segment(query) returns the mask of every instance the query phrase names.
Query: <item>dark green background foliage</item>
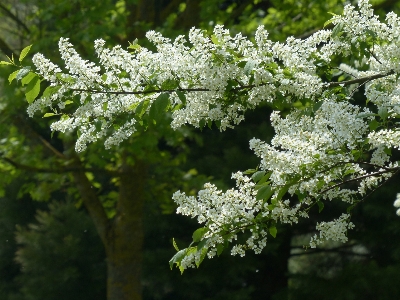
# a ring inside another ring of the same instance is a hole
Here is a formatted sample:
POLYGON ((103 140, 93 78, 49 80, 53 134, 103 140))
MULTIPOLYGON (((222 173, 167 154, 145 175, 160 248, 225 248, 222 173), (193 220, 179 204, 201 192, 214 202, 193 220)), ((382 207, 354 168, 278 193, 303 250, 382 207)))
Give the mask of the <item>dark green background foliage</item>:
MULTIPOLYGON (((119 149, 105 150, 101 143, 93 144, 79 157, 88 168, 97 169, 87 175, 100 198, 109 218, 114 217, 118 183, 109 171, 116 169, 125 152, 147 160, 149 174, 146 178, 146 201, 144 209, 144 234, 142 278, 143 299, 352 299, 400 299, 400 221, 391 205, 399 188, 399 178, 395 178, 354 210, 353 219, 357 229, 349 233, 349 244, 328 244, 319 249, 305 251, 302 247, 313 233, 312 223, 306 221, 294 227, 281 227, 276 239, 270 238, 266 248, 260 256, 248 253, 245 258, 233 257, 226 251, 220 257, 205 261, 199 270, 188 270, 183 276, 176 270, 169 270, 168 261, 174 253, 172 237, 182 249, 191 242, 191 234, 198 226, 197 221, 173 214, 175 207, 170 198, 178 188, 194 195, 204 182, 211 181, 223 189, 231 187, 230 173, 256 167, 257 159, 248 148, 248 140, 255 137, 270 141, 273 131, 269 124, 269 108, 262 107, 246 115, 246 121, 235 129, 221 133, 215 128, 201 131, 185 128, 173 133, 168 127, 168 118, 145 131, 137 133, 119 149)), ((91 219, 82 204, 73 181, 51 149, 64 153, 70 151, 68 145, 73 143, 74 137, 55 133, 52 138, 49 128, 51 118, 27 118, 23 91, 7 83, 8 70, 0 68, 1 85, 0 96, 0 300, 106 299, 106 265, 104 249, 91 219)), ((34 44, 31 53, 41 52, 56 62, 60 61, 56 43, 60 37, 69 37, 82 56, 89 59, 93 57, 93 40, 104 38, 109 46, 120 44, 125 47, 136 38, 145 46, 144 33, 151 28, 171 37, 184 33, 194 25, 211 31, 214 24, 223 24, 234 33, 241 32, 251 37, 258 25, 264 24, 273 40, 283 40, 290 35, 304 38, 321 27, 329 17, 328 12, 341 13, 344 1, 290 0, 271 1, 255 0, 240 1, 228 0, 177 1, 173 0, 129 0, 123 1, 65 0, 4 0, 0 4, 0 56, 18 54, 27 44, 34 44)), ((393 10, 398 11, 397 1, 373 1, 380 14, 393 10)), ((325 220, 338 212, 327 203, 322 215, 315 212, 314 219, 325 220)), ((356 101, 364 101, 361 91, 356 101)))

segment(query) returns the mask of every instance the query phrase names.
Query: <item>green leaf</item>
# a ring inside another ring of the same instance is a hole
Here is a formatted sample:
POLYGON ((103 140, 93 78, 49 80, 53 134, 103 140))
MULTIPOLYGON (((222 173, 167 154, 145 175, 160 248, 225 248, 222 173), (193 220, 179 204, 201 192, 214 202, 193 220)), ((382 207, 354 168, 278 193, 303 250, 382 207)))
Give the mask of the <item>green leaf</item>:
POLYGON ((102 106, 103 111, 106 111, 108 107, 108 102, 104 102, 102 106))
POLYGON ((171 90, 175 89, 179 86, 179 82, 176 80, 172 79, 168 79, 162 83, 161 88, 161 89, 166 90, 171 90))
POLYGON ((30 104, 35 100, 38 95, 40 91, 40 81, 38 77, 36 77, 32 80, 31 80, 26 89, 25 95, 28 102, 30 104))
POLYGON ((254 190, 258 190, 257 191, 263 187, 267 186, 267 184, 268 186, 270 182, 265 182, 267 183, 257 184, 254 186, 254 190))
POLYGON ((374 40, 377 36, 377 34, 373 31, 369 29, 365 29, 365 31, 367 34, 368 35, 372 37, 374 40))
POLYGON ((313 110, 314 112, 318 111, 321 106, 322 106, 323 102, 324 101, 320 101, 316 102, 313 106, 313 110))
POLYGON ((253 181, 256 183, 265 175, 265 171, 259 171, 255 173, 252 176, 253 181))
POLYGON ((387 107, 380 107, 378 113, 378 114, 381 118, 385 120, 388 116, 388 114, 389 116, 387 107))
POLYGON ((208 248, 207 250, 207 248, 203 248, 201 251, 200 257, 199 261, 194 262, 196 263, 196 267, 198 268, 204 259, 207 253, 208 248))
POLYGON ((128 41, 129 45, 129 46, 126 48, 135 50, 140 48, 140 45, 138 45, 138 39, 136 38, 132 43, 128 41))
POLYGON ((32 72, 29 72, 28 74, 21 79, 21 82, 22 86, 23 86, 27 84, 33 79, 36 77, 38 77, 38 75, 32 72))
POLYGON ((180 261, 185 257, 187 252, 188 252, 188 249, 183 249, 179 251, 170 259, 169 264, 172 271, 173 265, 175 263, 177 263, 179 266, 180 261))
POLYGON ((243 174, 248 175, 255 173, 257 170, 255 169, 249 169, 245 171, 244 170, 243 174))
POLYGON ((385 147, 384 151, 387 155, 391 156, 392 154, 391 148, 385 147))
POLYGON ((291 78, 293 77, 292 73, 289 68, 285 68, 282 73, 286 76, 286 77, 291 78))
POLYGON ((353 169, 349 169, 348 171, 347 169, 343 175, 344 176, 346 176, 350 174, 354 174, 356 171, 353 169))
POLYGON ((13 65, 11 62, 1 61, 0 60, 0 65, 13 65))
POLYGON ((262 177, 261 180, 258 181, 258 184, 262 184, 267 181, 270 177, 272 173, 272 171, 269 172, 262 177))
POLYGON ((213 35, 211 36, 211 40, 215 45, 219 45, 220 43, 218 39, 215 35, 213 35))
POLYGON ((159 119, 160 116, 165 112, 168 107, 170 103, 169 98, 169 94, 165 93, 161 93, 152 104, 150 108, 149 114, 150 118, 155 119, 153 120, 159 119))
POLYGON ((332 31, 331 38, 334 38, 341 35, 342 33, 343 27, 344 27, 343 23, 340 23, 338 24, 334 27, 332 31))
POLYGON ((325 27, 333 22, 333 19, 330 19, 328 20, 324 23, 323 28, 325 28, 325 27))
POLYGON ((175 249, 175 250, 179 252, 179 249, 174 238, 173 239, 173 246, 175 249))
POLYGON ((204 235, 208 230, 208 228, 207 227, 204 227, 200 228, 195 231, 194 232, 192 236, 194 242, 200 242, 200 241, 204 235))
POLYGON ((361 113, 357 115, 356 118, 363 118, 371 116, 378 116, 378 114, 372 113, 361 113))
POLYGON ((228 80, 227 83, 226 90, 229 91, 233 88, 237 86, 238 84, 236 81, 232 80, 228 80))
POLYGON ((51 117, 57 115, 54 113, 48 113, 44 114, 43 118, 51 117))
POLYGON ((26 56, 29 52, 32 46, 33 45, 28 45, 30 46, 25 47, 21 52, 20 54, 19 61, 22 62, 22 61, 26 56))
POLYGON ((135 114, 140 118, 143 116, 147 109, 150 103, 150 101, 149 100, 145 100, 141 102, 137 106, 135 110, 135 114))
POLYGON ((349 214, 351 211, 356 205, 357 204, 354 204, 352 205, 348 207, 347 206, 346 212, 349 214))
POLYGON ((325 185, 325 181, 322 179, 318 181, 317 184, 317 188, 320 189, 325 185))
POLYGON ((218 244, 217 247, 217 255, 220 256, 220 253, 221 255, 224 249, 224 244, 218 244))
POLYGON ((357 150, 355 149, 350 152, 353 156, 355 160, 358 160, 360 157, 362 153, 360 150, 357 150))
POLYGON ((186 105, 186 97, 184 92, 180 91, 176 91, 176 93, 181 101, 183 105, 186 105))
POLYGON ((15 71, 9 75, 8 80, 11 85, 11 82, 15 79, 17 75, 20 70, 17 70, 15 71))
POLYGON ((281 188, 281 189, 278 193, 277 197, 275 199, 277 202, 281 200, 284 195, 285 195, 289 188, 289 185, 285 185, 285 186, 281 188))
POLYGON ((244 67, 244 73, 247 75, 249 75, 254 68, 257 64, 257 62, 253 60, 249 60, 244 67))
POLYGON ((240 61, 237 65, 238 67, 243 68, 244 68, 247 63, 247 61, 240 61))
POLYGON ((48 98, 46 97, 50 97, 53 94, 57 92, 60 88, 60 86, 48 86, 44 91, 42 95, 42 96, 48 98))
POLYGON ((369 126, 370 130, 374 131, 376 129, 380 126, 380 123, 374 119, 375 120, 372 120, 369 124, 369 126))
POLYGON ((64 105, 67 105, 75 103, 71 100, 68 100, 64 102, 64 105))
POLYGON ((323 209, 324 207, 324 203, 320 201, 317 201, 317 203, 319 210, 319 214, 323 209))
MULTIPOLYGON (((207 243, 208 239, 207 237, 206 239, 203 239, 202 242, 201 240, 197 246, 197 251, 199 251, 205 247, 207 243)), ((207 247, 206 248, 207 250, 207 247)))
POLYGON ((29 67, 25 67, 19 70, 16 76, 16 80, 18 81, 22 79, 24 77, 29 73, 31 68, 28 66, 29 67))
POLYGON ((199 122, 199 126, 201 130, 205 127, 206 123, 206 120, 205 119, 201 119, 199 122))
POLYGON ((68 83, 74 83, 76 80, 71 76, 67 74, 59 73, 57 73, 56 76, 56 78, 63 82, 68 83))
POLYGON ((256 200, 260 200, 263 199, 268 200, 271 196, 273 193, 273 191, 270 185, 266 185, 266 186, 260 188, 257 193, 256 198, 256 200))
POLYGON ((275 238, 277 233, 277 228, 275 226, 271 226, 269 229, 269 232, 271 235, 272 236, 275 238))

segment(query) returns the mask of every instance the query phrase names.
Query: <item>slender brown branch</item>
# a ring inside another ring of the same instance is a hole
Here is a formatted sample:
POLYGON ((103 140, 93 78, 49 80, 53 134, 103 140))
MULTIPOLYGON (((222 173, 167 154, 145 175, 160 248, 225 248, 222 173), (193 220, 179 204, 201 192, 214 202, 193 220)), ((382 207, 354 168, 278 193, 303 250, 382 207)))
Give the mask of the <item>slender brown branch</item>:
MULTIPOLYGON (((207 92, 212 90, 204 88, 189 88, 185 89, 183 88, 179 88, 177 89, 159 89, 143 91, 107 91, 88 89, 70 89, 71 91, 86 92, 96 94, 109 94, 113 95, 132 94, 139 94, 164 93, 171 93, 176 91, 189 92, 197 92, 202 91, 207 92)), ((249 89, 257 87, 264 86, 271 83, 261 83, 263 84, 255 85, 250 85, 242 86, 232 89, 233 92, 240 91, 240 90, 249 89)))
POLYGON ((35 132, 38 138, 45 147, 47 148, 52 152, 58 157, 64 159, 66 158, 64 154, 63 154, 52 146, 50 143, 39 134, 38 134, 35 132))
MULTIPOLYGON (((93 94, 99 94, 122 95, 126 94, 141 95, 155 93, 170 93, 178 91, 187 92, 207 92, 212 90, 204 88, 186 88, 188 89, 180 88, 175 89, 158 89, 143 91, 111 91, 91 89, 70 89, 71 91, 92 93, 93 94)), ((363 84, 369 81, 385 77, 391 75, 395 73, 393 70, 388 73, 382 74, 377 74, 360 78, 355 79, 341 82, 332 82, 327 84, 327 87, 330 88, 338 86, 344 86, 353 84, 357 83, 361 83, 363 84)), ((267 85, 272 83, 266 82, 268 83, 263 83, 256 85, 255 84, 249 85, 243 85, 236 88, 231 89, 232 92, 237 92, 243 90, 250 89, 267 85)))
POLYGON ((13 124, 17 126, 19 129, 23 130, 27 133, 26 136, 30 137, 32 140, 32 136, 34 136, 52 153, 59 158, 64 159, 66 159, 65 155, 55 148, 40 134, 33 129, 32 128, 24 119, 19 116, 17 116, 13 118, 13 124))
POLYGON ((80 196, 94 223, 97 231, 107 252, 108 247, 107 247, 112 239, 112 227, 111 223, 97 194, 91 183, 87 177, 85 171, 79 158, 76 154, 73 154, 71 158, 74 160, 74 167, 77 171, 72 172, 76 188, 78 189, 80 196))
POLYGON ((359 78, 351 80, 339 82, 332 82, 327 84, 328 88, 340 86, 345 86, 358 83, 362 83, 362 84, 367 82, 370 81, 381 78, 391 75, 395 73, 394 71, 390 71, 389 73, 381 74, 377 74, 369 76, 359 78))
POLYGON ((384 171, 380 171, 373 173, 350 179, 339 183, 332 186, 320 192, 320 194, 322 194, 330 190, 347 183, 360 180, 366 178, 375 176, 379 175, 396 171, 398 171, 399 168, 395 168, 391 169, 387 169, 384 171))
POLYGON ((161 93, 169 93, 177 91, 193 92, 202 91, 211 91, 208 89, 200 88, 197 88, 193 89, 174 89, 170 90, 162 89, 151 90, 143 91, 107 91, 88 89, 70 89, 71 91, 86 92, 94 94, 108 94, 115 95, 132 94, 136 94, 143 95, 141 94, 161 93))
POLYGON ((368 49, 367 50, 370 54, 378 63, 382 65, 382 64, 375 54, 371 51, 368 49))
POLYGON ((400 171, 400 169, 399 167, 391 177, 384 181, 380 184, 368 194, 361 199, 358 203, 362 202, 371 195, 377 190, 379 189, 391 179, 400 171))

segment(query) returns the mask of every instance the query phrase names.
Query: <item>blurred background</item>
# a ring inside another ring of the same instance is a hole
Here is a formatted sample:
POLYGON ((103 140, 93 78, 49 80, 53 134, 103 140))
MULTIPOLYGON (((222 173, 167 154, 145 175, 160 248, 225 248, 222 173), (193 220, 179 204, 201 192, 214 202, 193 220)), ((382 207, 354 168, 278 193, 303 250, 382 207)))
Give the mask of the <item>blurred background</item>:
MULTIPOLYGON (((0 300, 33 300, 196 299, 234 300, 263 299, 400 299, 400 221, 392 204, 400 189, 399 178, 394 178, 354 210, 353 220, 357 228, 349 233, 349 242, 345 244, 327 243, 318 249, 305 251, 303 247, 315 232, 315 221, 327 220, 339 214, 338 204, 326 203, 323 213, 313 212, 311 221, 304 221, 296 226, 279 228, 277 239, 270 237, 265 250, 259 255, 248 252, 244 258, 231 256, 227 250, 218 258, 205 260, 199 269, 188 269, 182 276, 177 269, 170 270, 168 261, 176 252, 172 245, 172 237, 181 249, 190 245, 192 232, 199 226, 195 220, 177 215, 170 195, 178 189, 194 195, 206 181, 225 189, 232 187, 231 172, 257 167, 258 160, 249 149, 248 141, 254 137, 269 141, 274 133, 268 121, 271 108, 262 106, 246 114, 246 121, 235 129, 220 133, 217 128, 198 130, 186 127, 173 132, 168 126, 171 117, 143 132, 138 132, 116 149, 106 150, 101 142, 89 146, 87 151, 78 155, 72 151, 77 132, 69 134, 51 133, 48 126, 56 119, 27 116, 23 89, 9 84, 7 78, 12 69, 4 66, 0 71, 0 300), (117 281, 129 290, 122 296, 110 292, 117 281)), ((185 0, 0 0, 0 59, 5 61, 7 55, 17 57, 25 46, 33 44, 30 55, 39 52, 62 66, 57 44, 60 37, 68 37, 82 57, 95 61, 93 43, 98 38, 105 39, 109 48, 120 43, 124 49, 137 38, 140 44, 153 49, 144 37, 147 30, 155 30, 172 39, 195 26, 211 33, 215 24, 222 24, 234 34, 241 32, 252 39, 258 26, 263 25, 269 30, 271 40, 283 41, 289 36, 304 38, 323 27, 324 22, 330 18, 329 12, 340 14, 344 5, 353 1, 321 0, 185 0)), ((370 1, 381 16, 390 11, 400 12, 398 1, 370 1)), ((356 95, 356 101, 366 103, 361 89, 356 95)))

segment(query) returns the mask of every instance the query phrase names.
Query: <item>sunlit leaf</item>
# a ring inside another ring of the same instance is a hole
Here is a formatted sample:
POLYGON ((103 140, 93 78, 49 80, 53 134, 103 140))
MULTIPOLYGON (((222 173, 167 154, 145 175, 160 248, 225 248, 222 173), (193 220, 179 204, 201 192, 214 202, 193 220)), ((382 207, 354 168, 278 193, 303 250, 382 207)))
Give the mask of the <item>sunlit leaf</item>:
POLYGON ((26 56, 29 52, 32 46, 33 45, 28 45, 30 46, 25 47, 21 52, 20 54, 19 61, 22 62, 22 61, 26 56))
POLYGON ((33 102, 39 94, 40 90, 40 81, 38 77, 36 77, 32 80, 31 80, 26 89, 25 95, 27 100, 29 104, 33 102))
POLYGON ((192 236, 194 242, 199 242, 207 231, 208 231, 208 228, 207 227, 203 227, 201 228, 200 228, 194 231, 193 235, 192 236))

